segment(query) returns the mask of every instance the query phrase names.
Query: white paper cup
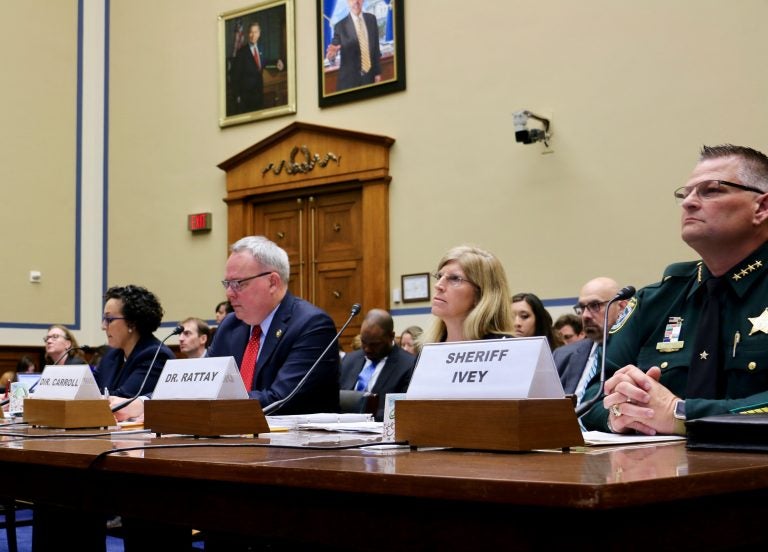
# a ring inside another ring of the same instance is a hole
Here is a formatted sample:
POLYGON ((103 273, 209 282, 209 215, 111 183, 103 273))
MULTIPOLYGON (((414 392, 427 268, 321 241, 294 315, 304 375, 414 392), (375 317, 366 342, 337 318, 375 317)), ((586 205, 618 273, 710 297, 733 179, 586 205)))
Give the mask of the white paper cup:
POLYGON ((385 404, 383 416, 383 439, 386 441, 391 441, 395 439, 395 404, 397 400, 405 399, 406 395, 405 393, 388 393, 385 397, 385 404))
POLYGON ((8 413, 12 415, 24 413, 23 412, 24 399, 29 395, 26 386, 20 382, 11 382, 10 387, 10 397, 8 413))

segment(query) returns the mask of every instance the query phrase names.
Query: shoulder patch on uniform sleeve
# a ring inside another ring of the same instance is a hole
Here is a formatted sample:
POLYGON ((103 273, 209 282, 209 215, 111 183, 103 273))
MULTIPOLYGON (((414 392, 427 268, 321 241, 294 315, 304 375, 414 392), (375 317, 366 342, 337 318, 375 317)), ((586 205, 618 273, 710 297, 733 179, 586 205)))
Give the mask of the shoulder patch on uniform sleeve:
POLYGON ((631 316, 636 308, 638 301, 636 296, 630 299, 624 309, 620 314, 616 321, 609 331, 609 334, 614 334, 621 330, 621 329, 631 316))

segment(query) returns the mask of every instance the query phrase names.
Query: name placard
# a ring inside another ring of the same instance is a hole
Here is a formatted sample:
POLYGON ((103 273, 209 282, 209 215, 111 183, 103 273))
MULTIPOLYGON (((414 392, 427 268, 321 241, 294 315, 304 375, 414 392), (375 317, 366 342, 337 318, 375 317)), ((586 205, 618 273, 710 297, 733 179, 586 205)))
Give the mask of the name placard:
POLYGON ((509 399, 532 398, 561 398, 565 396, 546 337, 532 337, 444 343, 424 344, 406 394, 406 399, 509 399))
POLYGON ((81 399, 90 400, 102 398, 102 391, 98 387, 91 371, 90 365, 47 365, 44 369, 40 378, 33 392, 30 396, 36 399, 81 399))
POLYGON ((173 359, 166 362, 152 395, 152 399, 248 399, 248 395, 237 367, 234 356, 191 359, 173 359))

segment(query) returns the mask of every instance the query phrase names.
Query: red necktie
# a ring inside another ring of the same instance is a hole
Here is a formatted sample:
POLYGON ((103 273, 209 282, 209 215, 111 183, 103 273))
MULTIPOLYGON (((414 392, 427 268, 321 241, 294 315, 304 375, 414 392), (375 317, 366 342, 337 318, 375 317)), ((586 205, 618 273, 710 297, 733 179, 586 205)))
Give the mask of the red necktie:
POLYGON ((260 344, 261 329, 260 325, 256 325, 253 329, 244 353, 240 368, 241 375, 247 391, 252 390, 254 376, 260 344))
POLYGON ((259 69, 261 68, 260 59, 259 53, 257 48, 254 48, 253 53, 254 60, 256 64, 259 69))

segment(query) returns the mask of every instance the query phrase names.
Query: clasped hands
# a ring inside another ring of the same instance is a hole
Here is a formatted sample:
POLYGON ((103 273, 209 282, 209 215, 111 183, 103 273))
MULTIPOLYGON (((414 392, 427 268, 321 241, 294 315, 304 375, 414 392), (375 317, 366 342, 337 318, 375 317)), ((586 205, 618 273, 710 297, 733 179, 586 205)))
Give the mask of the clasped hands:
POLYGON ((647 435, 672 434, 675 426, 674 407, 677 397, 659 382, 661 371, 656 365, 645 372, 633 365, 627 365, 615 372, 605 383, 603 405, 609 411, 608 426, 614 433, 625 433, 631 430, 647 435))

